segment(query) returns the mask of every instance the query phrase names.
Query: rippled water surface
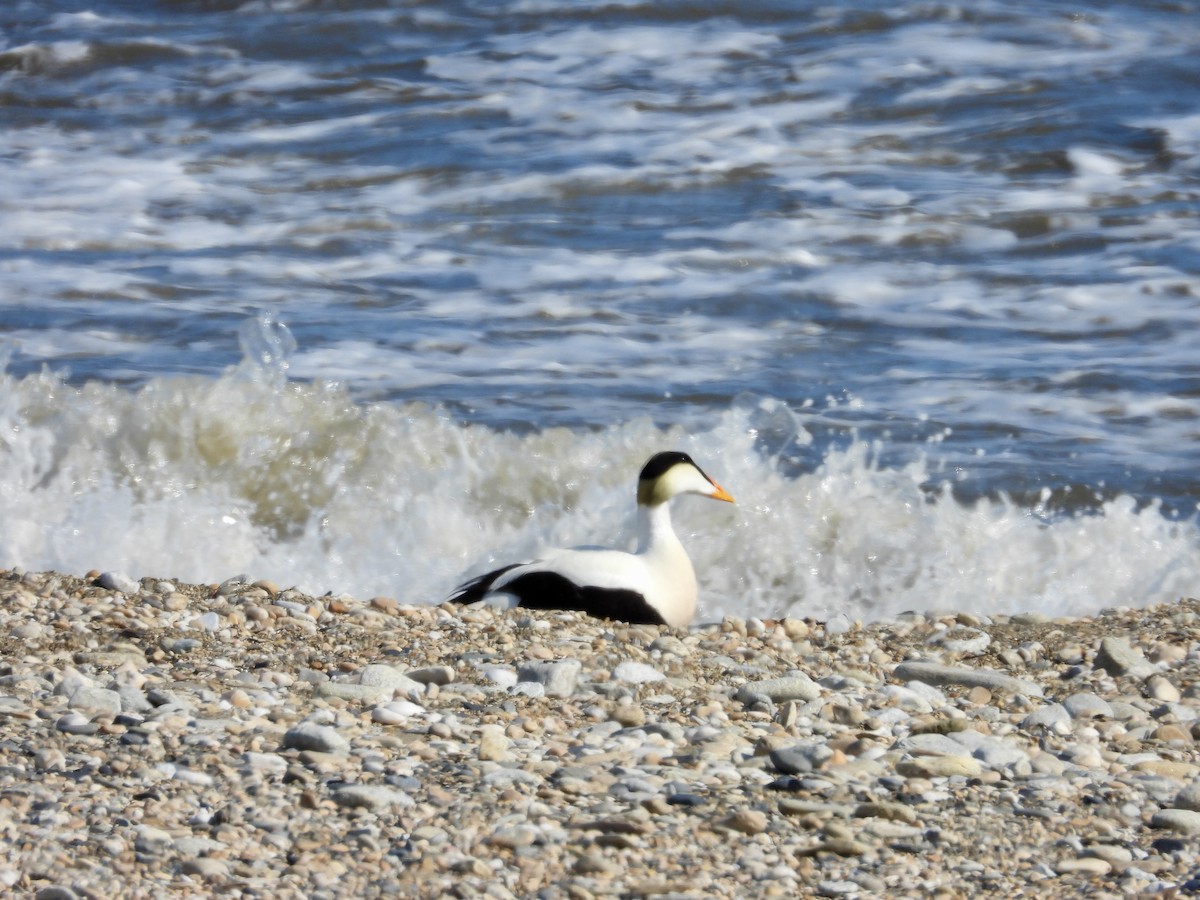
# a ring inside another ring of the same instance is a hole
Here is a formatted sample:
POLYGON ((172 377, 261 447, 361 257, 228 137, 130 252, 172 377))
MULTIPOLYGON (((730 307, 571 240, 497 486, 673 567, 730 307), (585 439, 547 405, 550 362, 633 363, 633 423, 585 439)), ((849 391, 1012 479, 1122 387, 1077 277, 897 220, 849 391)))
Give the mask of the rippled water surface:
POLYGON ((685 501, 679 512, 705 588, 704 613, 847 610, 864 616, 914 606, 1083 609, 1198 590, 1196 507, 1200 493, 1200 4, 1055 3, 735 4, 161 2, 13 2, 0 7, 0 337, 6 344, 0 565, 100 567, 218 581, 232 568, 327 587, 435 599, 464 572, 546 543, 626 540, 633 473, 664 442, 688 448, 743 501, 736 512, 685 501))

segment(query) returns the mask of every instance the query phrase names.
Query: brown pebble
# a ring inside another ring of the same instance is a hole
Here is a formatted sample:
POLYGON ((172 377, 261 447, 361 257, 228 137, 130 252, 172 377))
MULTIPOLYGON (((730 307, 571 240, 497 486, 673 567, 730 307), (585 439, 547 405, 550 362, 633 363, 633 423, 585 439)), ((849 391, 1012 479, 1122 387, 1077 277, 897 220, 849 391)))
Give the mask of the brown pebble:
POLYGON ((610 711, 609 718, 625 727, 636 727, 645 723, 646 719, 645 712, 640 706, 632 705, 619 705, 610 711))
POLYGON ((399 614, 399 604, 394 598, 378 596, 370 599, 370 606, 375 609, 382 611, 389 615, 395 616, 399 614))
POLYGON ((1168 742, 1175 741, 1191 744, 1193 740, 1191 733, 1180 726, 1175 724, 1160 725, 1153 733, 1152 737, 1156 740, 1168 742))
POLYGON ((763 812, 753 809, 740 809, 723 819, 720 824, 724 827, 749 835, 754 835, 762 833, 767 830, 768 820, 763 812))
POLYGON ((615 871, 616 867, 601 854, 592 852, 584 854, 578 858, 572 867, 573 871, 578 874, 606 874, 615 871))
POLYGON ((797 851, 798 856, 812 856, 824 853, 829 853, 844 857, 860 856, 869 852, 870 848, 865 844, 856 840, 838 838, 825 841, 815 846, 797 851))
POLYGON ((969 690, 967 696, 969 701, 978 706, 986 705, 992 701, 992 692, 983 686, 975 686, 969 690))

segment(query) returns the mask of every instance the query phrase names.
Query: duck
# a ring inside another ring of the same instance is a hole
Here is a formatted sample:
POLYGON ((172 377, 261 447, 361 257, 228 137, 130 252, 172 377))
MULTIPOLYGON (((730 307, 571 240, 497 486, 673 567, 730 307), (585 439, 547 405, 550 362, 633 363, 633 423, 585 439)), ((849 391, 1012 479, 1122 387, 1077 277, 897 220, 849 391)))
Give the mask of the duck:
POLYGON ((501 606, 548 610, 579 610, 591 616, 639 624, 666 625, 673 628, 687 628, 696 613, 697 583, 688 553, 672 528, 669 502, 682 494, 694 494, 732 503, 735 499, 682 451, 665 451, 652 455, 640 471, 637 486, 638 542, 634 553, 614 549, 578 548, 553 550, 533 560, 505 565, 460 584, 447 599, 450 603, 469 604, 483 601, 501 606))

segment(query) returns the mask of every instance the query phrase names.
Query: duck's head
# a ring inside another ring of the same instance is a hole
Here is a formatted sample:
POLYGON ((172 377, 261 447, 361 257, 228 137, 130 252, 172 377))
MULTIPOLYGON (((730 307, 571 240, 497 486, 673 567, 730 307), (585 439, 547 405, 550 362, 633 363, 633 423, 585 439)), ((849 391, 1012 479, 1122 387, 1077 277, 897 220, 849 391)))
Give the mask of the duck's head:
POLYGON ((668 501, 673 497, 685 493, 692 493, 734 503, 734 498, 718 484, 706 475, 686 453, 674 451, 656 453, 646 463, 640 473, 638 485, 638 504, 645 506, 655 506, 668 501))

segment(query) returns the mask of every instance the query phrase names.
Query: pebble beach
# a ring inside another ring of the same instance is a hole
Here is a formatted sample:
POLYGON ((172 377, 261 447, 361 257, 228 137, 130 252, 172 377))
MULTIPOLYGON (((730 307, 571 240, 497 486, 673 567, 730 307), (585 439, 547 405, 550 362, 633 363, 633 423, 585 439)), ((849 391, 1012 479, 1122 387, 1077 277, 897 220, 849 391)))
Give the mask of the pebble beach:
POLYGON ((681 631, 590 619, 576 614, 402 605, 387 597, 313 596, 245 576, 206 586, 119 574, 0 571, 0 890, 50 900, 121 897, 737 897, 1172 897, 1200 893, 1200 602, 1191 600, 1075 618, 922 611, 879 622, 727 619, 681 631))

